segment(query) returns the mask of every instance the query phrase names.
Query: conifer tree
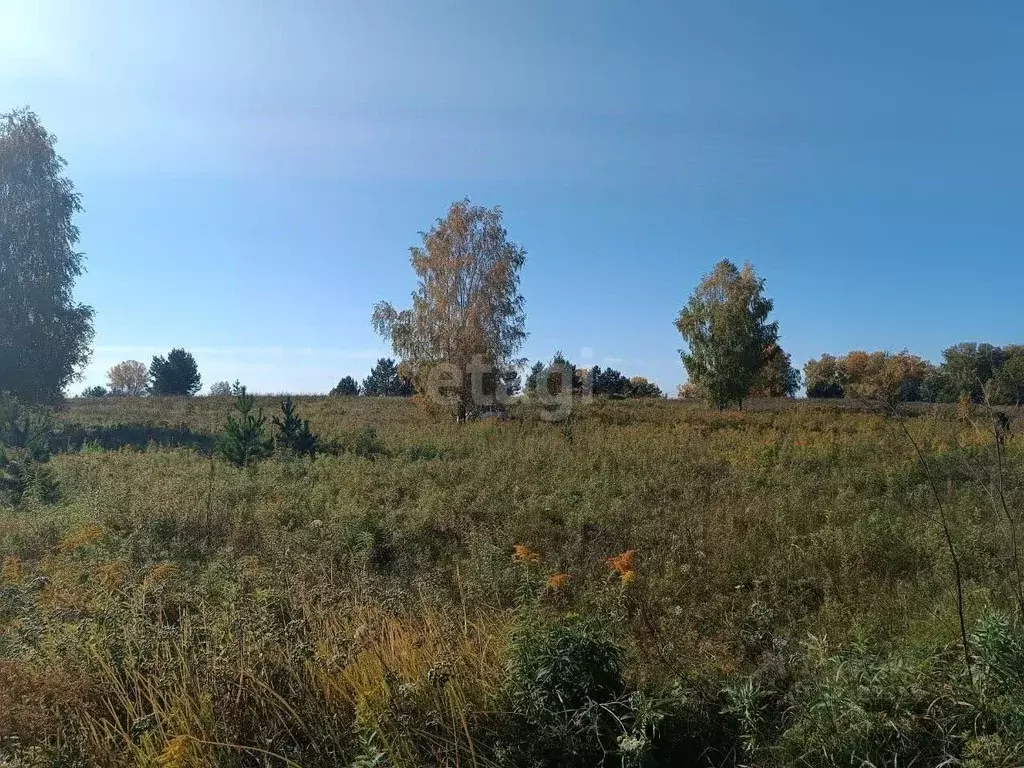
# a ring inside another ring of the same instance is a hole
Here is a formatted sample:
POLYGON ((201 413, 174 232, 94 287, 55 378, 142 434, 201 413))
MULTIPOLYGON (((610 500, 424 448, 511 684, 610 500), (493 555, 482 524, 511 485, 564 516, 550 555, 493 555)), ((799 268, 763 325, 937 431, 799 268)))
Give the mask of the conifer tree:
POLYGON ((274 449, 274 440, 266 434, 266 421, 261 408, 256 408, 254 398, 242 387, 234 405, 238 417, 230 415, 224 433, 218 440, 215 448, 217 455, 239 467, 250 466, 270 456, 274 449))
POLYGON ((318 448, 319 436, 311 432, 308 420, 301 419, 296 412, 295 405, 289 396, 281 404, 282 418, 273 417, 272 421, 279 431, 276 441, 278 448, 286 450, 297 456, 304 456, 315 457, 318 448))
POLYGON ((360 393, 360 388, 358 384, 352 376, 346 374, 330 392, 331 396, 358 396, 360 393))

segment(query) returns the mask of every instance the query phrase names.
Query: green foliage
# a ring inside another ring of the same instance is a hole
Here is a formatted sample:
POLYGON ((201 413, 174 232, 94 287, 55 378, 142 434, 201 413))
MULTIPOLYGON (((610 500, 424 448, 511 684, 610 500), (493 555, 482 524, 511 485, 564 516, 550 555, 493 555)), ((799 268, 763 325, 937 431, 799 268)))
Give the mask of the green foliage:
POLYGON ((841 398, 845 395, 842 383, 842 376, 838 358, 828 354, 823 354, 820 359, 808 361, 804 368, 804 378, 807 396, 813 398, 841 398))
POLYGON ((341 444, 341 450, 359 457, 372 460, 387 453, 385 445, 378 436, 376 429, 371 426, 366 426, 343 440, 341 444))
POLYGON ((235 401, 236 415, 229 416, 223 435, 216 441, 215 450, 219 456, 238 467, 248 467, 268 457, 273 453, 274 439, 266 434, 266 421, 262 409, 256 407, 254 398, 242 387, 235 401))
POLYGON ((0 394, 0 497, 16 507, 27 497, 33 497, 42 503, 53 504, 59 500, 60 488, 55 475, 48 463, 51 457, 49 441, 54 429, 51 411, 42 407, 25 406, 12 396, 0 394))
POLYGON ((282 417, 273 416, 272 422, 279 430, 276 439, 277 448, 296 456, 304 456, 315 458, 319 445, 319 437, 310 430, 309 421, 301 419, 296 412, 295 405, 291 398, 287 397, 281 404, 282 417))
POLYGON ((535 394, 541 384, 542 377, 546 367, 544 363, 540 361, 536 361, 530 368, 524 387, 525 391, 527 395, 535 394))
POLYGON ((1024 346, 1010 345, 1005 347, 967 342, 954 345, 944 350, 942 365, 935 366, 904 350, 898 353, 852 351, 839 358, 826 354, 805 364, 805 378, 809 397, 843 397, 863 399, 883 399, 890 402, 933 402, 954 403, 964 397, 975 403, 986 401, 995 405, 1017 405, 1024 401, 1024 346))
MULTIPOLYGON (((352 376, 346 375, 338 383, 329 393, 333 396, 358 396, 361 392, 358 384, 352 376)), ((373 378, 372 372, 370 377, 373 378)))
MULTIPOLYGON (((563 392, 570 392, 576 396, 590 390, 594 383, 592 371, 578 368, 565 357, 559 349, 547 365, 537 361, 531 369, 526 382, 525 390, 528 395, 543 393, 553 396, 563 392)), ((617 372, 612 372, 622 378, 622 391, 624 396, 628 381, 617 372)), ((607 380, 606 385, 611 386, 607 380)))
POLYGON ((513 712, 522 719, 524 742, 520 749, 534 755, 538 765, 590 766, 596 764, 605 753, 613 750, 621 731, 615 712, 623 709, 621 699, 625 691, 620 650, 601 621, 576 615, 547 620, 526 609, 511 639, 507 686, 513 712))
POLYGON ((603 371, 597 366, 590 369, 589 375, 592 386, 592 391, 595 396, 603 396, 617 398, 623 398, 629 396, 630 390, 630 380, 620 372, 607 366, 603 371))
POLYGON ((106 388, 100 385, 95 385, 85 389, 80 396, 87 398, 93 398, 104 397, 108 395, 106 388))
POLYGON ((32 402, 57 402, 90 356, 93 309, 73 301, 74 282, 83 272, 83 255, 75 250, 79 235, 72 218, 81 210, 80 199, 70 179, 61 175, 66 163, 55 151, 55 137, 47 132, 33 111, 21 110, 0 115, 0 391, 8 391, 32 402))
POLYGON ((211 385, 209 389, 209 395, 215 397, 228 397, 233 396, 232 387, 231 383, 227 381, 219 381, 211 385))
POLYGON ((628 398, 660 398, 665 396, 662 390, 654 383, 641 376, 633 376, 629 381, 625 396, 628 398))
MULTIPOLYGON (((760 742, 750 755, 776 763, 821 766, 865 764, 890 765, 918 763, 936 765, 965 759, 967 765, 1019 765, 1024 757, 1024 634, 1003 614, 989 612, 979 619, 972 634, 973 676, 967 674, 959 654, 939 651, 928 654, 908 652, 879 655, 858 647, 836 654, 820 644, 811 644, 812 671, 805 684, 793 692, 796 702, 775 745, 760 742)), ((762 700, 762 710, 771 705, 762 700)))
POLYGON ((516 368, 506 368, 500 372, 499 376, 501 384, 507 397, 511 397, 520 394, 523 389, 523 383, 522 378, 519 372, 516 368))
POLYGON ((13 506, 21 504, 28 496, 44 504, 55 504, 60 498, 60 487, 58 481, 49 464, 34 457, 29 451, 13 449, 0 445, 0 499, 4 499, 13 506))
POLYGON ((150 390, 153 395, 195 395, 201 388, 201 379, 195 359, 189 352, 180 348, 174 348, 166 357, 154 355, 149 371, 151 381, 150 390))
POLYGON ((778 340, 778 323, 767 321, 774 303, 763 295, 764 280, 757 277, 749 263, 741 270, 728 260, 723 260, 703 280, 679 315, 675 324, 689 349, 680 353, 690 379, 706 393, 719 409, 735 403, 742 407, 742 402, 749 394, 778 340))
POLYGON ((990 387, 990 400, 995 404, 1015 405, 1019 406, 1024 404, 1024 348, 1016 347, 1013 355, 1008 357, 996 373, 990 387))
POLYGON ((994 379, 1005 358, 1002 349, 991 344, 970 342, 962 342, 943 350, 943 361, 940 371, 943 385, 940 390, 940 396, 943 401, 954 402, 962 395, 969 395, 973 402, 981 402, 984 397, 985 384, 994 379))
POLYGON ((799 391, 801 384, 801 373, 792 366, 790 355, 783 350, 779 345, 775 344, 771 348, 754 384, 752 394, 765 397, 794 397, 799 391))
POLYGON ((369 374, 364 380, 361 389, 362 394, 366 396, 386 396, 409 397, 415 393, 411 382, 400 375, 398 366, 394 359, 386 358, 379 358, 369 374))

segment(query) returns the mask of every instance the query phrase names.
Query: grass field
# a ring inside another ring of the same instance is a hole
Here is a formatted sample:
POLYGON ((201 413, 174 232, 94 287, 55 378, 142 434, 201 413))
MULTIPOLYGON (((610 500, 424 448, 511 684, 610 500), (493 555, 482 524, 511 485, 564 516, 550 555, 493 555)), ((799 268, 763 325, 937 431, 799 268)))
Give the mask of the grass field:
POLYGON ((231 410, 229 398, 76 400, 60 413, 53 468, 62 490, 59 502, 0 506, 0 765, 227 766, 458 766, 931 765, 1012 766, 1024 762, 1024 635, 1016 625, 1019 585, 1012 547, 1024 500, 1024 450, 1011 435, 999 466, 989 415, 917 408, 905 420, 811 403, 761 404, 739 414, 674 401, 593 402, 558 424, 545 423, 523 405, 506 421, 460 425, 434 422, 409 399, 301 398, 298 409, 336 449, 311 461, 273 459, 243 471, 211 457, 210 448, 231 410), (964 662, 952 565, 939 514, 947 521, 962 575, 971 664, 964 662))

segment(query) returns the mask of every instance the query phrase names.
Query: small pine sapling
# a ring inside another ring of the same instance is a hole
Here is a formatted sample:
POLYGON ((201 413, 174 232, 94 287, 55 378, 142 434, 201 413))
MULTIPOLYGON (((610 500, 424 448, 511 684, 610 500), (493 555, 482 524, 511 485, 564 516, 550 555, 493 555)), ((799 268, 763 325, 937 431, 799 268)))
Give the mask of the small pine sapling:
POLYGON ((60 498, 60 486, 48 462, 51 456, 49 440, 54 428, 50 411, 42 408, 33 408, 22 405, 16 398, 0 394, 0 498, 16 506, 27 496, 35 497, 40 503, 55 504, 60 498))
POLYGON ((286 450, 297 456, 308 456, 314 459, 319 447, 319 436, 311 432, 308 420, 302 419, 297 415, 295 405, 291 398, 287 397, 281 404, 282 418, 273 417, 272 421, 279 431, 276 440, 278 448, 286 450))
POLYGON ((216 452, 222 458, 239 467, 250 466, 270 456, 274 449, 274 440, 266 434, 266 421, 261 408, 256 408, 254 398, 246 392, 245 387, 240 387, 234 406, 238 416, 229 416, 225 431, 216 444, 216 452))

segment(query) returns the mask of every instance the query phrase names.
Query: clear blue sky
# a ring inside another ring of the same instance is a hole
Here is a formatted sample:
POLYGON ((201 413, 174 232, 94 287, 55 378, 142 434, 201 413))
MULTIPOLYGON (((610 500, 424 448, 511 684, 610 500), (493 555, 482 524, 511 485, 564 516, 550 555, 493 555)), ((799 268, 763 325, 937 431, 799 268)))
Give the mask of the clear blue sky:
POLYGON ((56 135, 86 209, 79 222, 89 267, 77 294, 96 309, 96 351, 84 383, 101 383, 110 364, 183 346, 195 351, 205 382, 238 378, 259 391, 326 391, 345 373, 361 378, 386 346, 368 326, 372 304, 382 297, 404 305, 415 284, 406 249, 457 197, 503 207, 508 231, 529 250, 521 288, 527 302, 530 359, 547 358, 559 347, 577 364, 611 364, 629 374, 645 374, 672 391, 684 378, 674 317, 701 276, 720 258, 754 262, 775 302, 784 345, 798 366, 824 351, 906 348, 935 360, 946 345, 963 340, 1024 341, 1024 229, 1024 4, 1017 2, 608 2, 449 0, 140 2, 104 0, 0 0, 0 110, 28 104, 56 135))

